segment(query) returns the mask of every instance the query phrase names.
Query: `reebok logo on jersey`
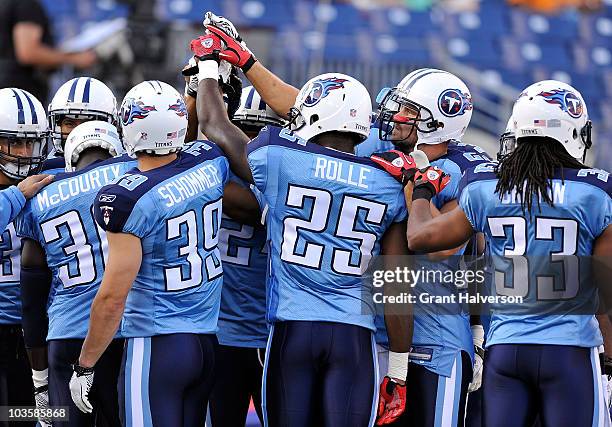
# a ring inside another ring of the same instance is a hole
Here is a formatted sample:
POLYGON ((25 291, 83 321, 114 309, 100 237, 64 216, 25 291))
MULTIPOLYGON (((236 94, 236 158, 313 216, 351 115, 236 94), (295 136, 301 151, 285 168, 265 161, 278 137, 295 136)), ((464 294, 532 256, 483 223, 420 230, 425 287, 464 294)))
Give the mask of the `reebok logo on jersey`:
POLYGON ((113 202, 116 198, 116 195, 111 195, 101 194, 99 197, 99 202, 105 203, 109 203, 113 202))
POLYGON ((437 172, 433 170, 429 170, 427 173, 427 176, 429 180, 435 180, 439 178, 440 174, 437 172))
POLYGON ((113 207, 105 206, 100 206, 100 210, 101 210, 103 217, 103 221, 107 226, 110 220, 110 216, 113 210, 113 207))

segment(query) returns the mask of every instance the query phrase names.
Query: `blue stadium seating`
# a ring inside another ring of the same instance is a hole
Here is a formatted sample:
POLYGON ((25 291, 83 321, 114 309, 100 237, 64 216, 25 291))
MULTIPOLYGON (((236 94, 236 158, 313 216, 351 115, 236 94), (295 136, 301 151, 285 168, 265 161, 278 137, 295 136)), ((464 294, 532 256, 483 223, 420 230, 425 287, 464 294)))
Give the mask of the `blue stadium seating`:
MULTIPOLYGON (((231 18, 239 27, 266 28, 276 34, 275 43, 287 48, 270 49, 273 63, 299 62, 293 69, 303 66, 307 71, 311 60, 336 61, 357 72, 365 64, 388 64, 392 66, 381 73, 380 79, 410 67, 441 66, 442 53, 483 72, 483 78, 496 79, 521 90, 535 80, 561 76, 583 92, 593 118, 602 121, 598 128, 612 130, 612 108, 602 101, 602 95, 612 96, 612 5, 607 1, 600 12, 590 14, 564 13, 554 16, 546 16, 530 13, 522 9, 508 7, 505 0, 482 0, 478 12, 453 13, 440 9, 418 12, 402 8, 388 8, 358 9, 346 1, 333 1, 326 6, 310 0, 157 0, 155 11, 158 18, 164 22, 179 21, 199 24, 206 9, 231 18)), ((75 36, 89 22, 127 16, 127 7, 116 0, 42 0, 48 10, 58 40, 75 36)), ((488 99, 495 100, 496 93, 482 93, 488 99)))

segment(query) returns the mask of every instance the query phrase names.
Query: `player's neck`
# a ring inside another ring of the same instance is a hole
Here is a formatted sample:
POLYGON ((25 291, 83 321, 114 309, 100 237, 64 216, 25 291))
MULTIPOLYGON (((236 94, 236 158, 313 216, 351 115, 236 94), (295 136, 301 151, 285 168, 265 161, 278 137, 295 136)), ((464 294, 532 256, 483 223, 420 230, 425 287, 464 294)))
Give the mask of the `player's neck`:
POLYGON ((15 184, 16 181, 14 179, 10 178, 3 173, 0 173, 0 185, 6 185, 6 186, 15 184))
POLYGON ((166 165, 172 162, 177 159, 177 153, 171 153, 171 154, 160 156, 152 156, 145 154, 140 154, 137 156, 138 160, 138 169, 143 172, 161 167, 166 165))
POLYGON ((448 145, 448 141, 443 143, 435 144, 422 144, 418 145, 417 149, 421 150, 426 154, 429 161, 433 161, 441 157, 447 153, 448 145))
POLYGON ((354 154, 355 147, 355 143, 354 138, 348 135, 343 135, 340 133, 333 134, 324 134, 319 136, 314 142, 319 145, 328 148, 352 154, 354 154))

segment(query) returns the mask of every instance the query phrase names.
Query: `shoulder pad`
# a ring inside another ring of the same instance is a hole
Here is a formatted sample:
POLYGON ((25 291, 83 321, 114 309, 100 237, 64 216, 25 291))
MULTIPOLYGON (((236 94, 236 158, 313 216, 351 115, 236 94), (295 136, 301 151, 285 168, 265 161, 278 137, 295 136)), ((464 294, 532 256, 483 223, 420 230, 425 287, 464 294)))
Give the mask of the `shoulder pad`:
POLYGON ((561 178, 574 181, 587 183, 603 190, 610 196, 612 197, 612 177, 609 172, 602 169, 592 168, 588 169, 563 169, 563 176, 558 176, 561 178))

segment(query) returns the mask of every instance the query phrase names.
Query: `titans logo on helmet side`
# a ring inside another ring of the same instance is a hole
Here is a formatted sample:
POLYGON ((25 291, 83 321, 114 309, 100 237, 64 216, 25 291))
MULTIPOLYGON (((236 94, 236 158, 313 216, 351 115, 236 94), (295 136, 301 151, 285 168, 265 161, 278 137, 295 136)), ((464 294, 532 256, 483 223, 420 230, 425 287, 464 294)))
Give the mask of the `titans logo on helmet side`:
POLYGON ((540 96, 548 103, 558 105, 562 111, 567 112, 572 118, 579 118, 584 113, 583 104, 579 97, 574 93, 570 91, 562 89, 557 89, 550 91, 545 91, 538 94, 540 96))
POLYGON ((342 84, 348 80, 333 77, 319 80, 313 82, 309 92, 304 101, 304 106, 311 107, 317 104, 320 100, 328 95, 330 91, 337 89, 344 88, 344 84, 342 84))
POLYGON ((167 110, 175 111, 178 116, 182 117, 187 115, 187 109, 185 104, 183 100, 182 99, 178 99, 176 103, 169 106, 167 110))
POLYGON ((468 93, 464 93, 458 89, 448 89, 442 92, 438 100, 438 107, 442 114, 448 117, 453 117, 461 115, 473 108, 472 104, 471 95, 468 93))
POLYGON ((142 119, 148 116, 151 111, 156 111, 156 108, 154 106, 150 106, 144 105, 143 101, 137 101, 133 99, 129 99, 124 102, 122 107, 121 114, 122 125, 127 125, 133 123, 134 120, 138 119, 142 119))

